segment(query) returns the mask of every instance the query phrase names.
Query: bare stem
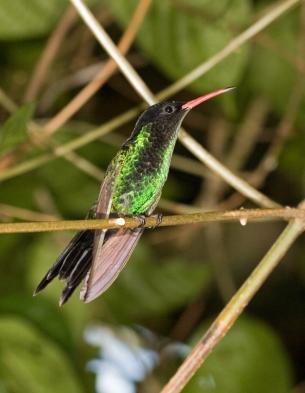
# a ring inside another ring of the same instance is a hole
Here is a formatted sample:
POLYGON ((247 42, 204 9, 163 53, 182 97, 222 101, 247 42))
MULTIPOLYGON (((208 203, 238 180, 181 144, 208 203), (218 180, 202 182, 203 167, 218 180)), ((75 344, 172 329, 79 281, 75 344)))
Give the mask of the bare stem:
POLYGON ((0 89, 0 105, 7 110, 8 113, 13 113, 17 108, 16 104, 15 104, 5 92, 1 87, 0 89))
MULTIPOLYGON (((284 220, 297 219, 301 221, 305 220, 305 210, 300 208, 284 208, 280 209, 244 209, 225 212, 208 212, 179 215, 164 216, 159 226, 173 226, 200 223, 239 221, 242 225, 246 225, 248 221, 267 220, 284 220)), ((63 221, 41 222, 7 223, 0 224, 0 233, 19 233, 42 232, 47 232, 71 230, 83 230, 88 229, 95 230, 99 229, 128 228, 134 228, 139 226, 139 219, 136 217, 128 217, 119 219, 85 220, 63 221)), ((145 227, 150 228, 158 225, 158 218, 154 216, 146 217, 145 227)))
MULTIPOLYGON (((84 136, 78 138, 62 147, 64 151, 71 151, 87 144, 93 141, 103 134, 111 131, 115 128, 124 124, 135 117, 139 112, 141 108, 136 108, 126 112, 106 124, 98 129, 88 133, 84 136)), ((29 160, 13 167, 4 172, 0 173, 0 181, 10 178, 17 175, 25 173, 30 170, 37 168, 42 164, 50 161, 57 157, 47 154, 37 158, 29 160)), ((254 25, 250 26, 248 30, 255 34, 265 28, 277 18, 298 2, 298 0, 288 0, 281 3, 270 11, 272 17, 268 17, 268 13, 263 19, 264 23, 260 23, 261 19, 257 21, 254 25)), ((252 196, 254 201, 259 202, 261 205, 266 207, 275 206, 269 198, 260 197, 260 193, 252 187, 248 185, 248 191, 252 196), (254 195, 250 192, 254 189, 254 195)), ((181 82, 187 78, 189 74, 176 83, 158 94, 156 98, 165 98, 169 96, 172 91, 177 91, 181 88, 186 86, 181 82), (177 87, 179 83, 179 89, 177 87)), ((230 176, 230 184, 239 187, 235 189, 241 192, 246 184, 246 188, 248 183, 236 181, 236 176, 229 171, 233 176, 230 176), (240 185, 242 189, 239 188, 240 185)), ((215 165, 217 161, 212 162, 210 167, 221 171, 219 174, 226 182, 228 171, 223 171, 221 166, 215 165)), ((201 72, 200 74, 197 67, 196 78, 201 76, 210 69, 213 68, 213 64, 209 69, 206 62, 200 66, 201 72)), ((206 155, 204 149, 203 150, 199 144, 200 150, 196 147, 198 155, 205 158, 205 162, 210 162, 210 157, 206 155)), ((189 146, 193 144, 192 138, 182 134, 181 139, 183 142, 189 146)), ((116 56, 120 56, 120 54, 111 41, 111 50, 117 51, 116 56)), ((247 35, 245 35, 243 40, 237 37, 235 37, 241 41, 246 42, 245 37, 252 38, 248 31, 247 35)), ((235 48, 231 41, 226 48, 230 46, 232 51, 235 48)), ((122 57, 120 61, 122 65, 126 59, 122 57)), ((95 20, 94 25, 97 26, 99 31, 100 27, 95 20)), ((150 92, 146 90, 147 95, 152 99, 150 92)), ((221 62, 226 56, 219 56, 221 62)), ((82 3, 81 7, 85 7, 80 0, 76 3, 82 3)), ((226 50, 227 56, 231 53, 226 50)), ((141 82, 141 86, 143 87, 143 82, 141 82)), ((85 13, 89 13, 87 9, 85 13)), ((143 89, 147 89, 146 85, 143 89)), ((109 37, 105 39, 108 41, 109 37)))
POLYGON ((24 101, 30 102, 34 100, 39 92, 43 84, 46 79, 47 73, 57 53, 62 42, 64 37, 74 22, 76 18, 76 13, 74 8, 70 4, 66 10, 59 22, 56 28, 50 37, 35 68, 30 80, 24 96, 24 101))
MULTIPOLYGON (((44 135, 52 135, 62 126, 96 93, 111 76, 117 68, 116 63, 110 58, 97 74, 94 79, 83 88, 70 102, 45 125, 44 130, 44 135)), ((118 44, 118 48, 121 53, 124 54, 128 51, 142 23, 151 3, 151 0, 141 0, 138 5, 128 26, 118 44)))
MULTIPOLYGON (((80 15, 89 28, 103 47, 113 59, 127 79, 146 102, 150 105, 156 103, 156 100, 147 86, 132 66, 120 52, 106 32, 98 22, 90 11, 85 5, 82 0, 70 0, 77 9, 80 15)), ((245 181, 237 176, 217 160, 210 154, 184 130, 180 130, 179 139, 184 146, 195 156, 202 162, 221 177, 234 188, 258 205, 265 207, 275 207, 279 205, 253 187, 245 181)), ((290 0, 285 2, 291 4, 292 0, 290 0)), ((293 0, 293 4, 297 2, 297 0, 293 0)))
POLYGON ((57 147, 53 149, 53 153, 45 153, 37 157, 32 158, 5 170, 6 171, 0 171, 0 182, 16 176, 24 174, 41 166, 57 158, 64 156, 68 153, 81 147, 95 140, 109 132, 119 126, 125 123, 134 117, 137 112, 137 109, 133 109, 128 111, 97 128, 67 143, 57 147))
POLYGON ((226 334, 233 324, 268 277, 297 238, 305 229, 303 220, 296 219, 290 222, 254 270, 218 316, 207 331, 198 342, 176 373, 162 390, 161 393, 180 393, 185 386, 194 374, 203 363, 215 347, 226 334))
POLYGON ((0 203, 0 216, 11 217, 9 218, 14 217, 23 220, 33 220, 37 221, 48 220, 52 221, 53 220, 58 220, 58 217, 48 214, 41 212, 32 211, 27 209, 14 206, 2 203, 0 203))
POLYGON ((104 29, 103 29, 99 23, 82 0, 69 0, 75 7, 79 13, 79 14, 96 38, 101 45, 113 59, 116 63, 122 72, 127 78, 138 93, 147 103, 151 105, 155 103, 154 97, 147 87, 143 80, 142 80, 132 66, 120 52, 104 29))
POLYGON ((244 44, 260 32, 294 6, 301 2, 301 0, 287 0, 278 2, 275 6, 268 10, 265 15, 258 20, 247 29, 233 39, 220 51, 186 75, 186 76, 182 78, 157 95, 157 98, 161 100, 167 96, 172 95, 186 87, 200 77, 201 77, 234 52, 244 44))
POLYGON ((280 205, 253 187, 248 183, 240 177, 236 175, 225 166, 212 155, 201 145, 194 139, 185 132, 186 131, 180 130, 180 139, 187 148, 202 162, 211 170, 243 195, 247 197, 255 203, 260 206, 268 208, 275 207, 279 207, 280 205))

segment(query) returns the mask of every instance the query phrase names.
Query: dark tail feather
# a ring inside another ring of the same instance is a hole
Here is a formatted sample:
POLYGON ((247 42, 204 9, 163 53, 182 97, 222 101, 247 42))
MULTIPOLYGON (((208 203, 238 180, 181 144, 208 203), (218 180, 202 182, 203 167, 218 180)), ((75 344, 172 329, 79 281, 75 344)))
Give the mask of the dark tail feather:
POLYGON ((111 230, 107 231, 106 236, 98 254, 98 258, 92 267, 93 251, 95 236, 95 232, 88 230, 79 232, 71 241, 57 259, 53 266, 48 271, 35 290, 34 295, 38 294, 42 290, 56 277, 65 280, 65 285, 60 298, 59 304, 63 305, 70 297, 79 284, 86 278, 84 286, 81 291, 81 299, 87 302, 92 301, 107 289, 115 280, 126 264, 139 239, 145 228, 137 228, 135 229, 122 229, 113 231, 111 230))
POLYGON ((144 228, 137 228, 135 229, 121 229, 112 233, 105 241, 98 256, 98 260, 94 261, 91 269, 87 276, 85 284, 81 291, 81 299, 87 303, 93 300, 108 289, 109 287, 115 280, 126 264, 138 241, 144 230, 144 228))
POLYGON ((94 236, 94 231, 85 230, 78 233, 71 241, 41 281, 35 290, 34 295, 38 294, 42 290, 57 276, 61 279, 65 279, 66 285, 62 293, 60 300, 60 305, 65 303, 80 283, 85 277, 90 268, 92 261, 92 255, 94 236))

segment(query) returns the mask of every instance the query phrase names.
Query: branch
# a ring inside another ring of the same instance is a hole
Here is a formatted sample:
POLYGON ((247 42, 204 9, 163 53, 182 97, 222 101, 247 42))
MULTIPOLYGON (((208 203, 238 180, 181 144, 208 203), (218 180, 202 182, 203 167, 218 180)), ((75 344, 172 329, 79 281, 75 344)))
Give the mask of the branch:
POLYGON ((7 95, 4 90, 0 87, 0 105, 4 108, 5 108, 7 112, 11 114, 12 113, 17 109, 16 105, 7 95))
POLYGON ((14 217, 23 220, 32 220, 39 221, 48 220, 52 221, 54 220, 58 220, 58 217, 48 214, 41 212, 32 211, 28 209, 18 207, 2 203, 0 203, 0 218, 1 216, 8 217, 14 217))
MULTIPOLYGON (((218 316, 207 331, 198 342, 189 355, 169 382, 162 390, 161 393, 180 393, 185 386, 194 374, 225 335, 273 270, 279 263, 282 258, 297 238, 305 229, 304 224, 304 220, 296 219, 290 222, 254 270, 218 316)), ((303 202, 303 209, 305 207, 303 202)))
MULTIPOLYGON (((44 136, 49 136, 53 134, 69 120, 92 96, 98 91, 117 69, 116 63, 110 58, 97 74, 92 81, 87 84, 72 100, 45 125, 43 130, 44 136)), ((118 48, 122 54, 126 54, 134 40, 137 33, 151 4, 151 0, 140 0, 130 21, 128 26, 118 44, 118 48)))
POLYGON ((54 31, 51 35, 36 65, 33 73, 28 84, 24 97, 24 102, 30 102, 35 100, 41 88, 46 80, 48 71, 52 64, 56 56, 62 42, 66 34, 73 24, 75 20, 77 15, 74 8, 70 4, 67 8, 54 31))
MULTIPOLYGON (((82 0, 70 0, 76 8, 82 18, 94 35, 98 41, 113 59, 127 79, 144 100, 150 105, 154 104, 157 102, 152 93, 133 67, 120 52, 106 32, 83 2, 82 0)), ((268 208, 281 206, 257 190, 245 181, 236 175, 223 165, 211 155, 194 139, 185 131, 182 128, 178 137, 182 144, 196 157, 221 177, 234 188, 258 205, 268 208)), ((285 2, 286 7, 279 7, 279 9, 287 9, 288 3, 291 6, 300 0, 290 0, 285 2)), ((264 27, 269 23, 265 22, 264 27)), ((274 19, 270 18, 270 23, 274 19)), ((277 15, 282 13, 278 11, 277 15)))
MULTIPOLYGON (((144 227, 148 228, 152 228, 156 226, 173 226, 200 223, 239 221, 241 225, 246 225, 248 221, 265 220, 283 220, 298 219, 301 221, 305 220, 305 210, 300 208, 290 208, 286 207, 281 209, 243 209, 224 212, 210 212, 196 213, 180 215, 164 216, 161 223, 158 225, 158 218, 154 215, 146 218, 144 227)), ((142 221, 137 217, 125 217, 123 218, 100 219, 40 222, 8 223, 0 224, 0 234, 9 233, 23 233, 46 232, 73 230, 83 230, 87 229, 96 230, 100 229, 129 228, 137 228, 142 221)))
POLYGON ((244 44, 260 32, 290 9, 302 1, 300 0, 287 0, 285 1, 280 1, 262 17, 236 37, 229 42, 223 49, 193 70, 188 74, 167 88, 157 95, 157 98, 161 100, 180 91, 205 74, 230 55, 235 52, 244 44))
MULTIPOLYGON (((13 167, 4 172, 0 173, 0 181, 8 179, 15 176, 23 174, 38 167, 43 164, 52 160, 59 156, 63 155, 62 151, 71 151, 81 147, 95 140, 101 136, 126 123, 134 118, 140 111, 142 107, 137 107, 126 112, 95 130, 86 134, 63 146, 59 154, 55 156, 51 154, 45 154, 37 158, 31 159, 13 167)), ((298 2, 298 0, 288 0, 274 7, 269 13, 271 13, 271 17, 265 16, 258 21, 234 39, 240 42, 240 45, 246 42, 245 38, 249 39, 260 31, 265 28, 277 18, 298 2), (243 35, 244 39, 240 40, 243 35), (252 32, 252 36, 248 33, 252 32)), ((157 94, 157 98, 167 98, 174 89, 176 93, 182 85, 181 81, 185 80, 190 74, 194 75, 193 71, 173 85, 157 94), (173 86, 178 86, 178 83, 180 87, 173 89, 173 86)), ((203 63, 197 68, 196 79, 214 67, 212 65, 208 67, 209 60, 203 63), (200 72, 198 72, 199 67, 200 67, 200 72)), ((226 49, 226 56, 219 56, 219 62, 225 59, 231 52, 226 49)), ((265 200, 266 203, 265 207, 277 206, 268 200, 265 200)), ((226 48, 231 45, 231 51, 234 46, 231 41, 226 48)), ((222 172, 221 176, 226 180, 227 179, 223 177, 227 174, 222 172)), ((205 151, 200 150, 204 157, 205 155, 205 151)), ((254 195, 254 200, 260 196, 258 195, 254 195)), ((234 180, 234 174, 230 181, 234 180)), ((186 144, 188 142, 186 138, 185 140, 186 144)), ((218 55, 222 52, 220 51, 218 55)))
POLYGON ((113 42, 109 36, 83 2, 82 0, 70 0, 77 10, 79 14, 96 38, 101 45, 106 51, 114 60, 121 71, 125 75, 139 95, 150 105, 154 104, 156 102, 152 94, 149 90, 144 82, 139 76, 135 70, 132 66, 120 52, 113 42))

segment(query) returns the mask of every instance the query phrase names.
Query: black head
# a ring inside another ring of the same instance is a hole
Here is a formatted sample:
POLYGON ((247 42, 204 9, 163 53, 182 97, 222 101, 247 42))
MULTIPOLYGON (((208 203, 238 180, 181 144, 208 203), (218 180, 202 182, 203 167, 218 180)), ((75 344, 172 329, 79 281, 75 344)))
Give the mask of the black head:
POLYGON ((169 130, 167 131, 173 130, 180 126, 183 119, 187 113, 187 110, 182 108, 184 102, 174 101, 166 101, 151 106, 144 111, 139 117, 134 130, 140 130, 144 126, 148 124, 152 124, 153 128, 157 128, 164 131, 169 130))
POLYGON ((137 121, 133 132, 131 138, 138 134, 142 127, 151 124, 152 130, 158 132, 159 135, 165 135, 163 136, 174 134, 179 129, 183 119, 190 110, 201 103, 226 92, 232 89, 232 87, 224 89, 221 89, 197 98, 187 102, 175 101, 168 101, 155 104, 146 109, 140 116, 137 121))

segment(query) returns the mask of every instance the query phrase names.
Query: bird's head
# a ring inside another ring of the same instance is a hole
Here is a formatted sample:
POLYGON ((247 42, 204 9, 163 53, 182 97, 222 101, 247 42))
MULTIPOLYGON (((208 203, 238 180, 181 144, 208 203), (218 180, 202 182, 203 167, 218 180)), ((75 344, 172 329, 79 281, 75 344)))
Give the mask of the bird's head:
POLYGON ((207 94, 186 102, 178 101, 167 101, 158 103, 147 108, 138 119, 135 128, 135 132, 140 129, 144 126, 150 123, 157 132, 163 134, 167 133, 171 133, 179 128, 184 118, 189 112, 192 109, 200 104, 213 98, 217 96, 225 93, 235 88, 230 86, 229 88, 221 89, 207 94))

